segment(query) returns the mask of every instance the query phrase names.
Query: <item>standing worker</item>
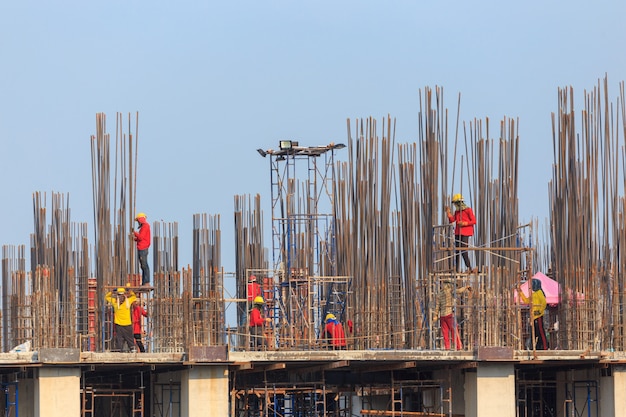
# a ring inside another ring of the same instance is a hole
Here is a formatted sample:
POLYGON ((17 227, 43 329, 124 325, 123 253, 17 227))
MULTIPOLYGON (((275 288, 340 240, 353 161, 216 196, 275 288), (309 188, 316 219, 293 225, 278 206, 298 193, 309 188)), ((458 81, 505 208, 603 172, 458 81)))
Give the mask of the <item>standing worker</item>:
POLYGON ((257 349, 261 348, 265 346, 264 327, 265 323, 268 323, 272 320, 269 318, 265 318, 261 310, 262 310, 265 303, 262 296, 256 296, 253 301, 253 307, 250 312, 249 322, 251 341, 251 347, 257 349))
POLYGON ((148 251, 151 241, 151 236, 150 225, 147 221, 147 217, 145 213, 140 213, 136 215, 135 219, 139 225, 139 230, 133 232, 136 243, 138 258, 142 272, 142 286, 149 287, 150 285, 150 269, 148 263, 148 251))
POLYGON ((136 299, 136 295, 129 290, 127 295, 125 287, 118 287, 114 295, 110 290, 105 296, 105 300, 112 306, 114 313, 114 323, 116 338, 116 349, 123 352, 124 344, 128 346, 129 351, 135 352, 135 344, 133 336, 133 325, 131 315, 131 308, 136 299))
POLYGON ((148 314, 142 306, 139 299, 136 299, 133 304, 132 314, 133 330, 133 336, 136 344, 140 352, 145 352, 145 348, 142 342, 142 327, 141 325, 142 317, 148 317, 148 314))
POLYGON ((249 278, 247 286, 247 298, 250 302, 254 300, 257 296, 261 296, 261 288, 259 284, 255 275, 251 275, 249 278))
POLYGON ((468 247, 469 237, 474 235, 474 226, 476 223, 476 218, 471 207, 466 205, 462 194, 455 194, 452 199, 452 202, 455 206, 455 212, 452 214, 449 207, 444 207, 450 223, 455 223, 455 231, 454 229, 455 240, 456 272, 460 272, 460 255, 462 255, 465 265, 469 272, 477 272, 477 268, 472 270, 467 250, 463 249, 468 247))
POLYGON ((534 337, 536 341, 535 346, 535 350, 547 350, 547 341, 543 322, 543 318, 547 304, 545 294, 541 286, 541 282, 539 279, 533 278, 531 282, 532 288, 532 294, 530 298, 524 294, 520 286, 517 289, 522 301, 527 304, 530 302, 532 307, 531 312, 534 329, 534 337))
MULTIPOLYGON (((454 284, 448 280, 443 280, 441 291, 438 295, 436 300, 434 320, 440 319, 440 327, 443 334, 444 344, 445 350, 449 350, 451 345, 450 340, 450 333, 454 332, 453 336, 456 350, 461 350, 463 347, 460 336, 458 325, 456 321, 454 305, 454 284)), ((466 291, 471 291, 471 286, 467 286, 457 289, 456 290, 456 294, 461 294, 466 291)))

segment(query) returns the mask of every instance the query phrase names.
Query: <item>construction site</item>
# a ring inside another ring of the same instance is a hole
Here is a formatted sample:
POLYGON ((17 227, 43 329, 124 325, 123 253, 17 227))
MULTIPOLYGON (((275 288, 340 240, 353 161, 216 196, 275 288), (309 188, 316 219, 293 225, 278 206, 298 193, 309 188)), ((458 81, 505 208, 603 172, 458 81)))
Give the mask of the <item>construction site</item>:
POLYGON ((626 409, 625 248, 626 167, 624 163, 626 119, 624 82, 614 101, 607 78, 575 100, 573 88, 560 89, 546 148, 554 153, 551 182, 536 185, 537 193, 549 195, 549 218, 543 226, 538 219, 522 222, 519 216, 519 150, 523 143, 517 119, 450 121, 442 87, 421 89, 417 136, 411 143, 397 143, 394 118, 347 120, 347 137, 316 145, 278 139, 256 151, 269 168, 249 175, 267 175, 269 195, 234 195, 235 248, 222 248, 221 214, 197 213, 193 218, 193 264, 179 265, 179 224, 152 220, 146 210, 152 233, 149 259, 153 286, 142 287, 137 251, 130 235, 138 208, 136 184, 138 135, 135 116, 118 114, 113 124, 99 113, 91 140, 93 224, 72 221, 68 194, 33 192, 33 228, 29 245, 3 245, 0 379, 5 397, 2 416, 161 417, 217 416, 254 417, 454 416, 481 417, 617 416, 626 409), (104 295, 121 287, 136 294, 149 314, 141 322, 146 353, 116 349, 112 310, 104 295), (467 249, 473 268, 457 263, 454 229, 445 212, 454 194, 462 194, 477 218, 467 249), (541 278, 548 303, 543 317, 548 349, 539 349, 529 303, 521 301, 517 288, 541 278), (467 291, 454 291, 453 313, 456 330, 451 349, 446 349, 435 304, 445 282, 467 291), (345 344, 334 346, 324 332, 328 316, 344 326, 345 344), (264 323, 260 336, 251 334, 249 316, 259 296, 264 323), (221 260, 224 252, 235 253, 235 271, 226 270, 221 260))

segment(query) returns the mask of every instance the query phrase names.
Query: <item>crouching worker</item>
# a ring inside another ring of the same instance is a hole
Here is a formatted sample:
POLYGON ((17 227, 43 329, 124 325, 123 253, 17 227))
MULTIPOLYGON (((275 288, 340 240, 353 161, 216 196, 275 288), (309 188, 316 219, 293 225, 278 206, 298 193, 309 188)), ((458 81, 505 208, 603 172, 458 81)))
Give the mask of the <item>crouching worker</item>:
POLYGON ((328 313, 325 318, 324 338, 327 339, 329 348, 336 350, 346 350, 346 339, 345 332, 343 326, 336 318, 333 313, 328 313))
POLYGON ((262 311, 265 303, 262 296, 256 296, 253 301, 253 306, 250 312, 249 318, 250 336, 251 347, 254 349, 259 350, 266 346, 264 332, 264 325, 270 322, 271 318, 265 318, 262 311))

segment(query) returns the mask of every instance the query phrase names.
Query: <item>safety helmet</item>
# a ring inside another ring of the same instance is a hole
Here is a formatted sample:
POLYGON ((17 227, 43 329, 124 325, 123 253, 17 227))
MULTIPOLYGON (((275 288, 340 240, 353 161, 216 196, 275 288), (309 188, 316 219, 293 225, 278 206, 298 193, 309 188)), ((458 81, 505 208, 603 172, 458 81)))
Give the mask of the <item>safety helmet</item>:
POLYGON ((325 321, 328 321, 332 319, 336 319, 335 315, 331 313, 328 313, 325 318, 325 321))
POLYGON ((459 202, 464 201, 464 200, 463 196, 459 193, 455 194, 454 194, 452 198, 452 203, 455 203, 459 202))
POLYGON ((254 304, 264 304, 264 300, 262 296, 256 296, 253 301, 254 304))
POLYGON ((257 279, 255 275, 251 275, 249 278, 249 281, 252 282, 256 282, 257 279))
POLYGON ((121 287, 120 287, 118 288, 117 289, 117 293, 120 294, 125 294, 125 288, 121 287))
POLYGON ((139 220, 137 219, 144 217, 142 218, 147 218, 147 215, 145 213, 141 212, 136 215, 135 220, 139 220))

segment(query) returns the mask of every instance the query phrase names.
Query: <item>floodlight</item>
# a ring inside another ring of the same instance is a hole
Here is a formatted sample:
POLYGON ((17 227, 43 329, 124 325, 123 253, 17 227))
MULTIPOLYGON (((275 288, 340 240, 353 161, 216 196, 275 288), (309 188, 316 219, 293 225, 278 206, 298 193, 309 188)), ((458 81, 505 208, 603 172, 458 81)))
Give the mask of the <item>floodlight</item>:
POLYGON ((267 152, 262 149, 258 148, 260 149, 257 149, 257 151, 262 157, 266 157, 267 153, 267 152))
POLYGON ((292 141, 290 140, 282 140, 280 141, 279 142, 279 148, 282 150, 288 150, 292 149, 293 145, 292 141))

